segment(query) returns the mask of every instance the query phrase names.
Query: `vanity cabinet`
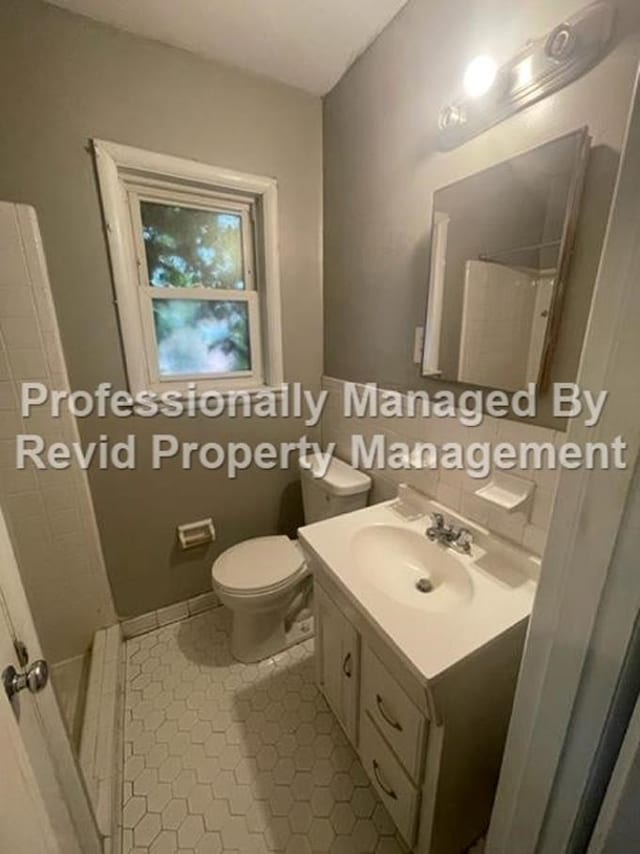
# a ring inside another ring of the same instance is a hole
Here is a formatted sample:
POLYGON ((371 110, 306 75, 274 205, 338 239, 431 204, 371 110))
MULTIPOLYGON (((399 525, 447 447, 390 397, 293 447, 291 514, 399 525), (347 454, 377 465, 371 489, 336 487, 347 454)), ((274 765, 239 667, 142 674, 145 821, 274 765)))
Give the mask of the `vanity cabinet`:
POLYGON ((319 561, 311 560, 315 585, 316 667, 318 685, 356 751, 369 778, 410 850, 419 854, 460 854, 486 832, 501 762, 526 627, 525 621, 432 682, 421 679, 354 601, 332 578, 319 561))
POLYGON ((316 666, 317 682, 329 705, 351 742, 356 744, 357 738, 360 661, 360 650, 358 633, 352 624, 321 587, 317 587, 314 595, 316 619, 316 666))

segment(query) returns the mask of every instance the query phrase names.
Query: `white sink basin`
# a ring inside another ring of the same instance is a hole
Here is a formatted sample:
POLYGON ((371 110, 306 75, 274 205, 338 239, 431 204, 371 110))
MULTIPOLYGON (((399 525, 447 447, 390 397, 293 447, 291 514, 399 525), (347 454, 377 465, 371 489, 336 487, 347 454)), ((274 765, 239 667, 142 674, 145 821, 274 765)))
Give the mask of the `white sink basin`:
POLYGON ((337 585, 337 595, 344 594, 380 631, 383 638, 392 642, 423 680, 432 680, 530 616, 541 562, 528 552, 493 535, 485 529, 407 487, 401 487, 401 498, 342 515, 300 528, 299 537, 315 577, 328 585, 329 592, 337 585), (471 554, 465 555, 428 540, 425 532, 433 512, 443 513, 455 523, 470 528, 474 538, 471 554), (427 579, 433 587, 432 592, 422 593, 415 587, 421 579, 427 579))
POLYGON ((467 605, 473 598, 473 582, 462 558, 443 546, 430 542, 427 537, 413 530, 393 525, 377 524, 359 529, 352 538, 352 552, 356 570, 366 581, 397 602, 425 612, 447 612, 467 605))

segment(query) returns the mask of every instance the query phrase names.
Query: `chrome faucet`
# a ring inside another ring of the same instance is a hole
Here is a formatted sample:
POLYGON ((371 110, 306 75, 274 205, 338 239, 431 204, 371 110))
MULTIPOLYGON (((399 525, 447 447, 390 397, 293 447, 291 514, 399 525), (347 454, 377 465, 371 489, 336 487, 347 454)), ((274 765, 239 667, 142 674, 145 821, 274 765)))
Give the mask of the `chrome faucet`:
POLYGON ((462 527, 456 527, 446 521, 442 513, 432 513, 432 524, 426 531, 426 535, 431 542, 438 542, 460 551, 465 554, 470 554, 473 541, 473 536, 469 529, 462 527))

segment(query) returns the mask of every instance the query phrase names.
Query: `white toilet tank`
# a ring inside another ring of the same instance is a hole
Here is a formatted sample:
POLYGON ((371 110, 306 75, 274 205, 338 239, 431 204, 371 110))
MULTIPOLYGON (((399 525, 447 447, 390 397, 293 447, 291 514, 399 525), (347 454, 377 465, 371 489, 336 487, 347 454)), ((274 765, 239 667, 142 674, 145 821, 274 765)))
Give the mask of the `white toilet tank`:
POLYGON ((324 476, 317 476, 325 463, 316 454, 300 458, 300 466, 305 522, 309 524, 342 514, 365 508, 372 481, 369 476, 356 470, 343 461, 333 458, 324 476))

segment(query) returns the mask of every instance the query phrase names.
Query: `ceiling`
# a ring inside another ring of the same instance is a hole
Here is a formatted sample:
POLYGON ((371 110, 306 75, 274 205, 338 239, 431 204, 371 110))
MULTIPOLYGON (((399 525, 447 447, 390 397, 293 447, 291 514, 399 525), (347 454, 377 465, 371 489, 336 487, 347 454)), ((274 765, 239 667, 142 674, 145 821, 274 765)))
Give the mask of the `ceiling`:
POLYGON ((408 0, 47 0, 55 5, 109 24, 121 29, 237 66, 320 95, 329 91, 357 57, 374 39, 408 0))

